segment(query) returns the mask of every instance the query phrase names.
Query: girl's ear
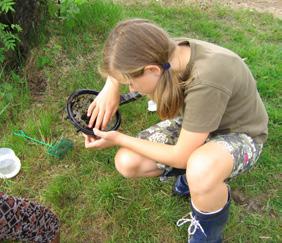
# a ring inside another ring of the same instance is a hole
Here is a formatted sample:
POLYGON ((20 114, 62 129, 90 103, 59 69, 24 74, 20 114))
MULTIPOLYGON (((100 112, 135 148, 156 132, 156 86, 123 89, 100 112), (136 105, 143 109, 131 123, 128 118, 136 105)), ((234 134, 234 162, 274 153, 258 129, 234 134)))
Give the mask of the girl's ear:
POLYGON ((147 65, 146 67, 145 65, 144 72, 149 72, 160 75, 162 72, 161 68, 157 65, 147 65))

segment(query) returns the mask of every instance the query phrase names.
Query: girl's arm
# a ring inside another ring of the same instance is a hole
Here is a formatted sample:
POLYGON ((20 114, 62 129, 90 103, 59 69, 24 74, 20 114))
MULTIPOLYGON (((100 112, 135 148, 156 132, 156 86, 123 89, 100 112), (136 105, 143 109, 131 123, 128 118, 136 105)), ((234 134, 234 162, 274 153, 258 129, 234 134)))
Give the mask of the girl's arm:
POLYGON ((190 132, 182 129, 176 145, 170 145, 158 143, 153 142, 129 136, 116 131, 106 132, 102 132, 96 129, 95 128, 94 133, 101 138, 84 145, 87 147, 93 147, 97 148, 108 147, 104 144, 114 145, 118 145, 129 149, 146 157, 151 159, 176 168, 186 168, 187 161, 192 153, 199 147, 204 144, 204 143, 207 138, 209 133, 200 133, 190 132))

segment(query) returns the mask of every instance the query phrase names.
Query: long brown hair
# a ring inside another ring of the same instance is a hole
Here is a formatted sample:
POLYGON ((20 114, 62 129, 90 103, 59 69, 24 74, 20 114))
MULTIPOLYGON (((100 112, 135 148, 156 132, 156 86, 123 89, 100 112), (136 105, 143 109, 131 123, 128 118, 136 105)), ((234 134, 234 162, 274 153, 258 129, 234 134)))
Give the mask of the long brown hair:
POLYGON ((131 19, 118 23, 117 25, 111 32, 105 43, 103 54, 103 62, 100 68, 100 73, 104 76, 109 75, 115 77, 118 71, 125 79, 135 78, 143 74, 145 66, 150 65, 157 65, 162 68, 163 72, 154 92, 151 97, 158 105, 158 114, 163 119, 167 119, 175 117, 179 112, 183 105, 183 94, 181 80, 179 77, 179 73, 174 72, 172 68, 163 71, 162 65, 168 63, 176 47, 176 42, 172 40, 166 32, 161 28, 147 20, 141 19, 131 19))

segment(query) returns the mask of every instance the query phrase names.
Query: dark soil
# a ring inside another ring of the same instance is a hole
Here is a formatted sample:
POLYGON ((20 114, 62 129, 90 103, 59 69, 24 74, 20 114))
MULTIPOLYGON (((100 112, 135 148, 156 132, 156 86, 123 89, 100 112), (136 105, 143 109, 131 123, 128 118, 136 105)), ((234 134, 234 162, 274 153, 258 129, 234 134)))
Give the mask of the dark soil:
POLYGON ((35 61, 35 60, 32 56, 30 57, 29 57, 23 70, 25 78, 27 79, 29 88, 31 93, 31 96, 34 100, 39 101, 46 90, 47 86, 47 81, 42 71, 37 68, 35 61))
MULTIPOLYGON (((75 97, 72 103, 72 109, 73 115, 76 120, 81 126, 81 127, 89 129, 88 124, 90 119, 91 118, 87 116, 87 111, 90 104, 92 103, 96 96, 92 94, 85 94, 75 97)), ((116 121, 117 120, 113 118, 108 124, 106 129, 105 130, 107 131, 112 130, 112 129, 115 125, 116 121)))
POLYGON ((89 106, 93 101, 95 97, 94 95, 88 95, 84 94, 86 95, 81 95, 77 97, 75 97, 72 103, 72 107, 73 115, 77 122, 83 127, 88 127, 88 122, 89 124, 90 117, 87 116, 87 110, 89 106))
MULTIPOLYGON (((248 212, 257 213, 261 214, 267 211, 267 203, 268 195, 266 194, 262 194, 255 197, 250 197, 246 196, 243 192, 237 189, 234 190, 233 189, 231 194, 232 196, 233 201, 234 199, 235 204, 243 206, 248 212)), ((276 213, 272 210, 270 210, 269 215, 273 217, 278 217, 277 213, 276 213)))

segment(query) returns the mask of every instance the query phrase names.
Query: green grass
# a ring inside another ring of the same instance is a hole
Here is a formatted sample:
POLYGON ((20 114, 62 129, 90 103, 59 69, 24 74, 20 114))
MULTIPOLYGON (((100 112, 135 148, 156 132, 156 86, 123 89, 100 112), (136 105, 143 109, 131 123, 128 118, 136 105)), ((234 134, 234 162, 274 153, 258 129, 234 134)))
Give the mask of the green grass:
MULTIPOLYGON (((4 109, 0 116, 1 147, 12 147, 23 163, 21 173, 13 180, 1 180, 0 185, 2 190, 10 194, 29 198, 52 208, 61 220, 61 242, 185 242, 187 237, 187 228, 176 228, 175 221, 189 211, 188 202, 169 196, 173 180, 163 183, 156 178, 132 180, 122 178, 116 171, 112 161, 117 148, 96 151, 84 149, 83 139, 63 117, 66 100, 69 94, 79 88, 101 89, 104 82, 97 73, 97 66, 101 58, 101 50, 107 35, 116 22, 124 18, 137 17, 148 18, 158 23, 173 36, 184 36, 211 41, 229 48, 245 58, 258 83, 258 87, 270 117, 269 128, 269 139, 255 169, 231 182, 231 188, 242 190, 249 198, 260 198, 264 208, 259 212, 250 212, 242 205, 232 204, 230 220, 225 231, 226 242, 281 242, 281 236, 281 175, 281 137, 282 43, 281 20, 274 18, 270 15, 244 10, 236 11, 215 5, 203 11, 198 6, 165 8, 160 6, 157 2, 143 7, 137 4, 128 6, 114 5, 105 1, 91 1, 94 3, 80 6, 80 11, 61 20, 51 19, 48 25, 49 34, 39 47, 33 49, 32 54, 34 67, 41 72, 47 83, 47 88, 40 100, 33 99, 24 78, 14 74, 5 77, 7 81, 0 81, 1 88, 0 111, 4 109), (75 149, 61 161, 48 156, 44 147, 32 144, 12 135, 13 131, 21 129, 34 137, 47 142, 54 142, 63 137, 72 139, 75 143, 75 149), (4 108, 11 103, 13 108, 4 108)), ((146 98, 121 108, 123 120, 121 130, 132 135, 158 121, 157 115, 146 113, 146 98)))
POLYGON ((13 71, 8 74, 4 74, 4 68, 0 67, 0 123, 2 124, 6 122, 7 120, 15 122, 17 117, 17 112, 18 112, 27 108, 30 101, 29 98, 29 92, 26 79, 23 77, 21 77, 13 71))

